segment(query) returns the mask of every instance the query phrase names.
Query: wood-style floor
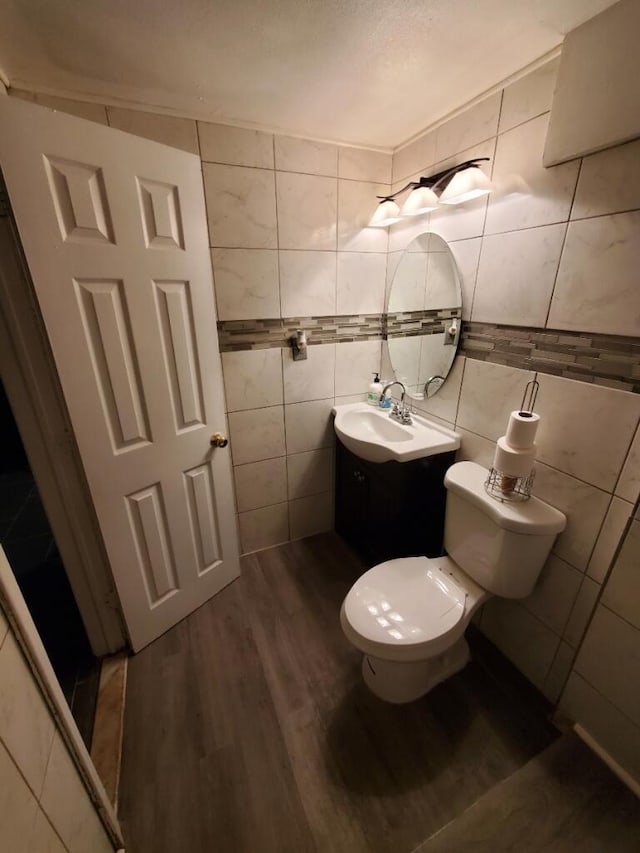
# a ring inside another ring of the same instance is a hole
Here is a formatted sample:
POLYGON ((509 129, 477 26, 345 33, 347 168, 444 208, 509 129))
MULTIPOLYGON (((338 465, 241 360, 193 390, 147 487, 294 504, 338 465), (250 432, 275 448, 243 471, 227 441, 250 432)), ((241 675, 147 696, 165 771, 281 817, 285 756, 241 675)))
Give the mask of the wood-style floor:
POLYGON ((343 638, 338 617, 341 600, 364 567, 335 534, 327 534, 244 557, 241 578, 133 659, 129 667, 119 811, 130 853, 310 853, 409 852, 552 742, 554 731, 516 690, 507 691, 476 662, 419 701, 402 707, 384 704, 369 693, 360 680, 360 655, 343 638))
POLYGON ((572 732, 568 732, 513 775, 484 795, 466 812, 417 849, 414 853, 509 853, 637 853, 640 849, 640 804, 634 794, 619 781, 602 761, 572 732))

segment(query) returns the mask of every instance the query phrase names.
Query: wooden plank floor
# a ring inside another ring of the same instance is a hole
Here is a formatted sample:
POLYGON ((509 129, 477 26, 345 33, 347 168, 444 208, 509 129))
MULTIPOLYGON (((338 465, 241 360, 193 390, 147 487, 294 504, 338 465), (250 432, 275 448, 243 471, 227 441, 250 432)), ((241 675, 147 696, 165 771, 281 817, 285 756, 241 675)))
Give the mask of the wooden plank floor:
POLYGON ((511 850, 520 853, 587 853, 636 853, 640 848, 640 804, 634 794, 621 783, 598 757, 572 732, 568 732, 521 769, 480 798, 470 809, 417 849, 414 853, 451 853, 458 850, 467 853, 506 853, 511 850))
POLYGON ((420 701, 401 707, 379 702, 361 683, 360 654, 343 639, 338 617, 341 600, 364 567, 335 534, 326 534, 244 557, 241 578, 129 662, 120 806, 127 847, 133 853, 273 853, 409 852, 549 744, 555 735, 545 720, 473 663, 420 701))

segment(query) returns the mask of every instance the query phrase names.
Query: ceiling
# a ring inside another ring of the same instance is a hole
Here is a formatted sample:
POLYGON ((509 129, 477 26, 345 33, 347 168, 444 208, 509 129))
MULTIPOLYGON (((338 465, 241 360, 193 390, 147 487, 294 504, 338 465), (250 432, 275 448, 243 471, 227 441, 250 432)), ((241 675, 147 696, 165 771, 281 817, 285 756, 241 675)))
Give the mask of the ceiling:
POLYGON ((234 0, 7 0, 3 0, 0 30, 0 66, 13 86, 132 105, 142 104, 210 120, 273 129, 297 135, 391 149, 559 45, 567 32, 612 4, 615 0, 234 0))

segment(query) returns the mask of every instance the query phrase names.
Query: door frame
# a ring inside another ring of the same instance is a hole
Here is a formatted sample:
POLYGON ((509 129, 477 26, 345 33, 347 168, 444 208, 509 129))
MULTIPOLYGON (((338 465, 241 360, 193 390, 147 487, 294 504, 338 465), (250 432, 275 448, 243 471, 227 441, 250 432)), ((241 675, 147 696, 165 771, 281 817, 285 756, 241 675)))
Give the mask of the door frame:
POLYGON ((116 652, 129 645, 119 602, 76 443, 74 437, 50 347, 6 191, 0 173, 0 373, 56 542, 94 654, 99 657, 116 652))
POLYGON ((78 771, 95 809, 113 845, 114 850, 124 853, 124 840, 115 810, 110 801, 73 718, 63 693, 4 552, 0 546, 0 609, 11 626, 28 665, 32 672, 59 732, 78 771))

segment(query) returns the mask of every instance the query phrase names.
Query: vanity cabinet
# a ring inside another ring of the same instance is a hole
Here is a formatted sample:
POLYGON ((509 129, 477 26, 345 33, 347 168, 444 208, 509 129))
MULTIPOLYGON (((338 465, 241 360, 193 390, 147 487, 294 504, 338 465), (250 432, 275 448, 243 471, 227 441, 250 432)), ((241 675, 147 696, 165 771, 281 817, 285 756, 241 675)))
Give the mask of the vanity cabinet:
POLYGON ((344 447, 338 439, 336 450, 336 474, 335 529, 360 555, 371 566, 392 558, 422 555, 433 557, 442 554, 445 501, 444 474, 454 461, 455 451, 406 462, 371 463, 360 459, 344 447))

